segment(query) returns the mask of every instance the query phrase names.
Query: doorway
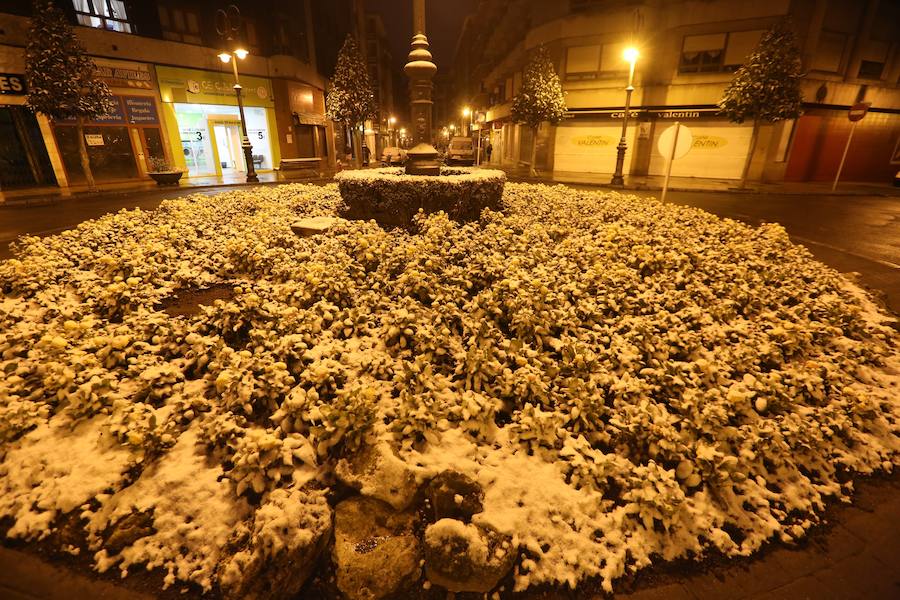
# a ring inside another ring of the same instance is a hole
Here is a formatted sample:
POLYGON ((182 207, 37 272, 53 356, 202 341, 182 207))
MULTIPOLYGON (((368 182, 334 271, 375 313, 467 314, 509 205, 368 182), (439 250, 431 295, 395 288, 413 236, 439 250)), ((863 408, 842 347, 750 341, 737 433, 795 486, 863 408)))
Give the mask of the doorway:
POLYGON ((222 175, 231 175, 245 172, 245 168, 241 143, 241 131, 239 122, 219 122, 214 125, 213 129, 218 157, 222 175))

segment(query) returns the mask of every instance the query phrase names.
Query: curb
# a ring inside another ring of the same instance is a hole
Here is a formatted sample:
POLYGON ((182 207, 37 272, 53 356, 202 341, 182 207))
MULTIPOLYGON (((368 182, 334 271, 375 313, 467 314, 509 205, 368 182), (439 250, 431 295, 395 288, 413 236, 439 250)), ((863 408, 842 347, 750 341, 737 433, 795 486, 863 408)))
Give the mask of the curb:
POLYGON ((246 182, 169 186, 156 188, 152 187, 144 188, 125 188, 113 190, 102 190, 98 192, 77 192, 66 195, 55 195, 51 197, 36 197, 21 199, 10 199, 0 202, 0 209, 27 208, 41 206, 49 206, 71 201, 109 198, 122 195, 146 193, 164 190, 178 191, 187 190, 203 190, 217 188, 246 187, 280 185, 299 183, 309 183, 313 184, 326 183, 332 180, 331 176, 326 178, 316 178, 276 181, 270 181, 251 183, 246 182))
MULTIPOLYGON (((673 192, 722 193, 746 195, 816 196, 883 197, 900 199, 900 193, 891 193, 883 191, 791 191, 747 188, 743 189, 729 187, 724 189, 702 188, 671 186, 667 190, 673 192)), ((507 173, 508 181, 516 183, 536 183, 550 185, 560 184, 565 185, 578 185, 594 187, 616 191, 662 191, 662 186, 627 185, 623 187, 613 186, 608 183, 579 181, 562 179, 556 180, 515 176, 507 173)))

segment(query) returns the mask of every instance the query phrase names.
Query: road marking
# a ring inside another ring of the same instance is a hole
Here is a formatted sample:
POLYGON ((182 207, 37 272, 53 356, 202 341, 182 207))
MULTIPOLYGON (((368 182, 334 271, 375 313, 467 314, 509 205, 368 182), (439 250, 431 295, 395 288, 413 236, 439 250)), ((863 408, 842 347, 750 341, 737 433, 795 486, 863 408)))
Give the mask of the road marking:
POLYGON ((900 270, 900 265, 889 261, 879 259, 853 252, 843 248, 825 243, 819 242, 798 236, 791 236, 791 237, 806 244, 810 244, 819 246, 843 253, 862 259, 870 261, 895 270, 900 270))

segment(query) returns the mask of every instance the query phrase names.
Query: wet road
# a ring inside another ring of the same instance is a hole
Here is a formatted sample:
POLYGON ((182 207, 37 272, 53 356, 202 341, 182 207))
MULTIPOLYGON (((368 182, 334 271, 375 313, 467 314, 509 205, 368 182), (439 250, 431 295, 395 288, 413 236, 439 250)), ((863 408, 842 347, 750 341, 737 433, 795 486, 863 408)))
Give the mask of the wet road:
MULTIPOLYGON (((783 225, 796 243, 803 244, 821 261, 842 272, 858 272, 864 285, 884 293, 887 303, 895 313, 900 314, 900 197, 838 196, 819 195, 813 196, 716 192, 670 192, 666 201, 697 207, 721 216, 756 225, 762 222, 777 222, 783 225)), ((94 198, 62 201, 54 205, 23 207, 0 207, 0 259, 10 258, 9 243, 22 234, 48 235, 74 226, 83 221, 125 208, 155 209, 163 199, 199 193, 208 195, 235 188, 224 186, 218 188, 167 190, 115 194, 94 198)), ((658 196, 658 192, 634 192, 641 196, 658 196)), ((597 189, 587 186, 572 186, 587 189, 597 189)))

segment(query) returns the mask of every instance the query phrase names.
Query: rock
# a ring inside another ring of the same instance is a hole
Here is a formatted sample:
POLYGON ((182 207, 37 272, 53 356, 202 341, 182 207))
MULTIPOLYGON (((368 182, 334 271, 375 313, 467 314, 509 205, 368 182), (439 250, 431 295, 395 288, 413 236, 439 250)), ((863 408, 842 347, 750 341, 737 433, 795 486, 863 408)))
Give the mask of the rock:
POLYGON ((452 592, 466 592, 489 593, 511 569, 515 560, 516 552, 509 537, 473 524, 467 524, 457 520, 444 518, 429 526, 425 531, 424 542, 425 567, 428 580, 443 587, 452 592))
POLYGON ((349 459, 341 459, 336 466, 335 473, 342 482, 360 491, 361 494, 382 500, 397 510, 403 510, 411 504, 418 490, 418 483, 413 472, 406 463, 396 456, 390 446, 384 442, 374 446, 366 446, 349 459))
POLYGON ((366 497, 354 497, 340 503, 335 510, 335 538, 333 556, 336 567, 337 587, 349 600, 377 600, 408 590, 418 581, 421 571, 419 542, 413 530, 416 522, 415 514, 411 512, 397 512, 384 502, 366 497))
POLYGON ((104 544, 104 547, 110 555, 117 554, 141 538, 154 534, 156 530, 152 527, 153 521, 152 512, 132 512, 118 521, 112 526, 104 544))
POLYGON ((484 491, 478 483, 464 474, 454 471, 444 471, 432 480, 428 488, 428 494, 434 513, 435 521, 445 518, 452 518, 465 521, 469 521, 474 514, 482 512, 483 508, 484 491))
POLYGON ((252 523, 245 524, 236 531, 226 549, 233 552, 219 565, 219 584, 224 598, 231 600, 266 600, 292 597, 298 593, 315 567, 319 557, 331 538, 332 529, 332 512, 327 503, 325 490, 300 489, 277 489, 270 493, 255 514, 252 523))
POLYGON ((323 233, 335 225, 346 220, 335 217, 323 217, 314 217, 304 218, 294 222, 291 226, 292 231, 299 237, 309 237, 323 233))

